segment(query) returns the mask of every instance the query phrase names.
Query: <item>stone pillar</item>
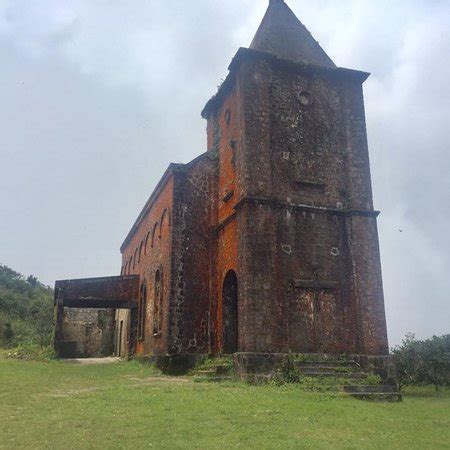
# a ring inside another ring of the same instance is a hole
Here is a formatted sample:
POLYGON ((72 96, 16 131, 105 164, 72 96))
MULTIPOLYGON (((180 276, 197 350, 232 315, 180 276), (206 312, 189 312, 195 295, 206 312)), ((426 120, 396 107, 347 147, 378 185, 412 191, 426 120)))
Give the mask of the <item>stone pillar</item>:
POLYGON ((239 308, 238 312, 239 340, 239 348, 241 352, 270 352, 277 351, 277 331, 279 324, 279 316, 277 307, 279 291, 276 281, 276 226, 271 206, 251 203, 245 203, 238 210, 238 258, 240 270, 238 288, 239 308))

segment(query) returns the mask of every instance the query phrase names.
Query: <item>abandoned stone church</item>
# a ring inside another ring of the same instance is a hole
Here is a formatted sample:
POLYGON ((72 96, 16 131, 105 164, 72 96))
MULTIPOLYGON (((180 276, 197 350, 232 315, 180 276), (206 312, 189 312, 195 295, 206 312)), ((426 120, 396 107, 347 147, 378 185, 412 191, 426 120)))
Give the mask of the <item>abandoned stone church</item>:
POLYGON ((64 334, 70 321, 63 308, 100 308, 115 311, 113 348, 117 355, 174 356, 232 354, 241 359, 289 353, 355 354, 381 358, 388 353, 388 347, 377 228, 377 213, 373 206, 362 86, 369 73, 337 67, 283 0, 271 0, 267 12, 249 48, 240 48, 230 64, 227 78, 201 112, 207 123, 207 151, 187 164, 170 164, 121 245, 122 267, 118 277, 60 281, 56 283, 55 299, 57 311, 56 347, 61 355, 74 338, 64 334))

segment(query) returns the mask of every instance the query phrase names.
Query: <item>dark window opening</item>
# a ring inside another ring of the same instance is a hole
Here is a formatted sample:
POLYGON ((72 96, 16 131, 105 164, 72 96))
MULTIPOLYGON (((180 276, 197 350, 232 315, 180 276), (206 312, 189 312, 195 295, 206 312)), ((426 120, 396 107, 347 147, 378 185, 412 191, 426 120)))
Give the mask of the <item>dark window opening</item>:
POLYGON ((144 248, 144 255, 148 254, 147 253, 148 243, 150 236, 151 232, 149 231, 146 236, 144 248))
POLYGON ((224 203, 226 203, 231 200, 234 194, 234 191, 232 190, 230 191, 229 191, 224 195, 223 199, 222 199, 224 203))
POLYGON ((223 331, 223 354, 231 354, 238 351, 238 282, 236 274, 232 269, 226 275, 223 283, 222 294, 223 331))
POLYGON ((145 339, 145 325, 146 321, 147 301, 147 290, 145 282, 141 284, 139 301, 138 322, 138 339, 142 341, 145 339))
POLYGON ((138 263, 141 262, 142 252, 144 244, 144 242, 142 241, 139 248, 138 259, 138 263))
POLYGON ((231 163, 234 169, 236 168, 236 157, 237 143, 235 140, 231 140, 230 143, 231 150, 232 152, 231 163))
POLYGON ((152 234, 151 242, 151 246, 153 249, 155 242, 155 236, 158 226, 158 222, 154 224, 152 234))
POLYGON ((153 336, 160 336, 162 331, 163 311, 163 279, 161 271, 157 270, 155 277, 154 293, 153 316, 153 336))
POLYGON ((231 112, 228 108, 225 113, 225 120, 227 125, 229 125, 231 121, 231 112))

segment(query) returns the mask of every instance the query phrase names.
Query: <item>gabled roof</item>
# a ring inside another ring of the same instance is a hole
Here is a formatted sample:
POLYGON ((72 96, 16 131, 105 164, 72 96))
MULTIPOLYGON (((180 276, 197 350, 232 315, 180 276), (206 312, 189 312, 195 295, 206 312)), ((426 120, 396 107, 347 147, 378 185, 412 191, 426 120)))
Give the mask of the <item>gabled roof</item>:
POLYGON ((295 15, 283 0, 270 0, 269 6, 261 24, 250 46, 250 49, 271 53, 281 58, 290 60, 296 62, 300 62, 329 67, 337 67, 306 28, 295 15))

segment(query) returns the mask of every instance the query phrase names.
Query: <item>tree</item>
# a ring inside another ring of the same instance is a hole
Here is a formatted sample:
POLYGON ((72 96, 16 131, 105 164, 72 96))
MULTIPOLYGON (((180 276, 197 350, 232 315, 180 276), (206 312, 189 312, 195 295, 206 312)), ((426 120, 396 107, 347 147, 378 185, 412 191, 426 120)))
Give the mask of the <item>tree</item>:
POLYGON ((34 275, 30 275, 26 278, 19 273, 4 265, 0 265, 0 345, 10 345, 24 343, 34 343, 43 346, 50 345, 53 328, 53 290, 43 285, 34 275))
POLYGON ((395 359, 397 367, 399 389, 408 384, 433 384, 436 390, 441 386, 450 384, 450 334, 438 337, 434 335, 431 339, 421 340, 417 340, 413 334, 407 334, 401 345, 392 349, 392 353, 395 359))
POLYGON ((39 283, 37 277, 33 276, 34 275, 29 275, 27 279, 27 281, 31 286, 35 287, 39 285, 39 283))
POLYGON ((39 345, 42 346, 49 345, 51 342, 52 333, 54 328, 53 317, 53 308, 49 308, 47 303, 44 299, 39 299, 34 302, 31 305, 28 312, 28 316, 33 322, 35 330, 39 345))
POLYGON ((406 385, 413 384, 416 380, 416 375, 420 362, 420 356, 417 350, 415 335, 412 333, 408 333, 402 341, 402 344, 392 349, 392 353, 396 362, 399 391, 406 385))
POLYGON ((438 387, 449 383, 450 365, 450 335, 440 337, 433 336, 433 338, 423 341, 421 346, 423 363, 419 370, 419 380, 425 382, 431 381, 434 385, 437 392, 438 387))

